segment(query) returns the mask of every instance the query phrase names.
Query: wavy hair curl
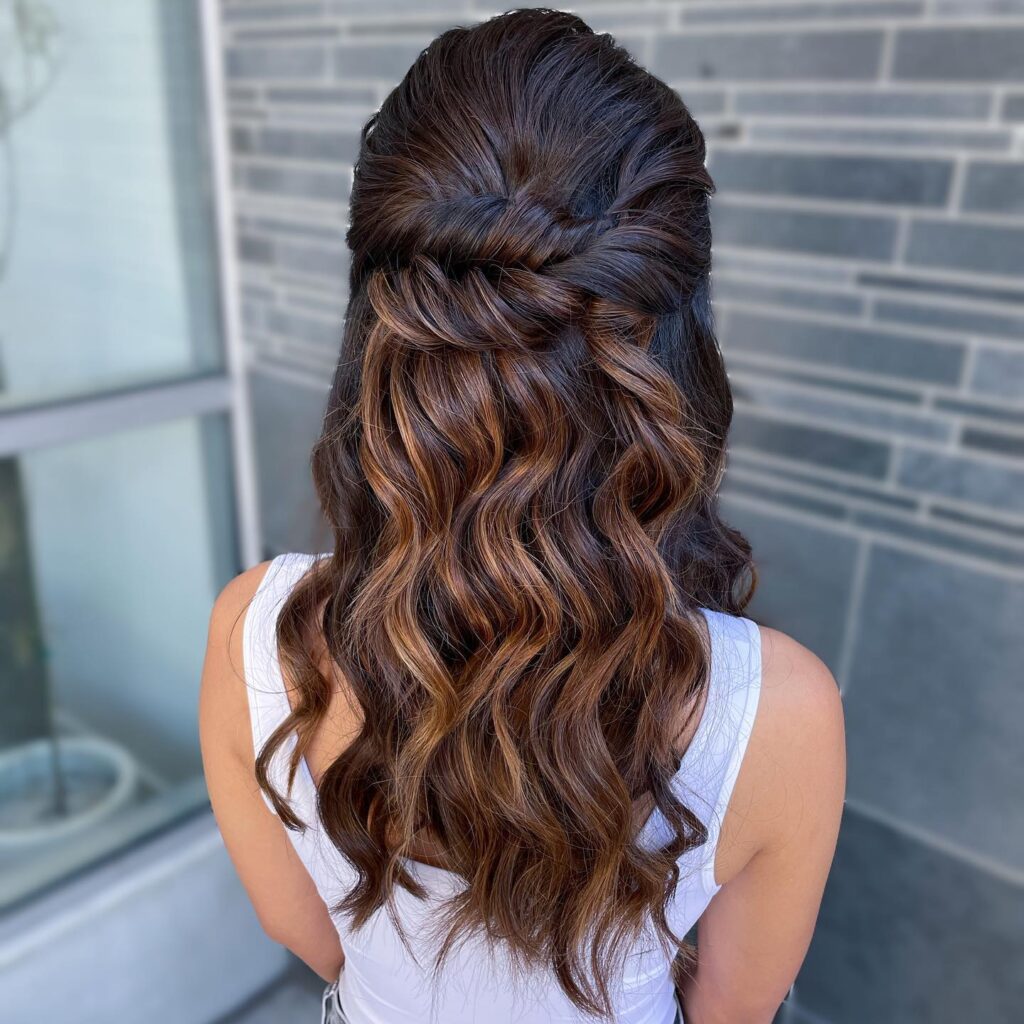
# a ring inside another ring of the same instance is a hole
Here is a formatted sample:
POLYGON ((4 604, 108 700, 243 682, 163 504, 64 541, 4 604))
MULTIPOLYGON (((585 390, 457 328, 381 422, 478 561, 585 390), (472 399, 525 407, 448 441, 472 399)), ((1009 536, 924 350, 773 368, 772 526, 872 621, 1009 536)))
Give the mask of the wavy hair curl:
POLYGON ((361 715, 360 731, 319 780, 318 812, 330 839, 357 871, 357 881, 337 907, 358 928, 385 905, 396 924, 395 889, 426 895, 405 864, 421 831, 436 838, 465 886, 447 903, 438 969, 458 938, 477 933, 509 950, 514 964, 550 966, 569 999, 586 1012, 610 1016, 610 978, 631 944, 649 922, 673 953, 680 945, 664 910, 679 876, 678 858, 706 840, 706 826, 669 785, 683 752, 675 749, 706 692, 710 653, 700 606, 740 615, 757 582, 748 544, 716 511, 733 403, 710 313, 710 193, 703 136, 678 95, 613 42, 568 12, 515 10, 470 27, 456 26, 432 41, 363 129, 350 199, 350 297, 339 361, 312 461, 314 481, 335 545, 290 594, 277 623, 280 660, 295 694, 292 714, 258 754, 257 777, 288 827, 304 826, 268 779, 269 760, 293 730, 292 775, 324 718, 336 684, 317 665, 314 639, 322 642, 361 715), (656 850, 639 844, 636 801, 646 796, 665 818, 673 839, 656 850))

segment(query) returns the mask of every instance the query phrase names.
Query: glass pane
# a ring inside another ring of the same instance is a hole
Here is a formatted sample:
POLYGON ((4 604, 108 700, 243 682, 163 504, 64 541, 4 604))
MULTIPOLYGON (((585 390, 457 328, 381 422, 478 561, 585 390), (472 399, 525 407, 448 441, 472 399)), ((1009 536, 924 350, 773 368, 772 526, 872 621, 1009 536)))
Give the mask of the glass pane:
POLYGON ((5 118, 0 163, 0 408, 208 371, 220 366, 216 256, 205 122, 197 4, 138 0, 129 3, 83 4, 75 0, 34 1, 0 7, 0 98, 5 118))
POLYGON ((227 417, 218 415, 199 420, 187 418, 0 461, 0 708, 0 906, 11 903, 205 800, 196 730, 197 696, 209 611, 216 593, 237 569, 227 417))

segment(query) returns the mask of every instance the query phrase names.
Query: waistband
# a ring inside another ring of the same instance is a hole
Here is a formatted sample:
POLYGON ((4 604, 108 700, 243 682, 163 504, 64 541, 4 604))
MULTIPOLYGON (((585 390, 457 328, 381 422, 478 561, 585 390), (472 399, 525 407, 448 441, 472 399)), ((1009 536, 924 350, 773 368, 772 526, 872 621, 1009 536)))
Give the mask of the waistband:
MULTIPOLYGON (((325 987, 322 997, 322 1003, 321 1024, 349 1024, 348 1019, 340 1002, 339 983, 337 979, 325 987)), ((677 994, 676 999, 676 1013, 672 1024, 683 1024, 682 1008, 677 994)))

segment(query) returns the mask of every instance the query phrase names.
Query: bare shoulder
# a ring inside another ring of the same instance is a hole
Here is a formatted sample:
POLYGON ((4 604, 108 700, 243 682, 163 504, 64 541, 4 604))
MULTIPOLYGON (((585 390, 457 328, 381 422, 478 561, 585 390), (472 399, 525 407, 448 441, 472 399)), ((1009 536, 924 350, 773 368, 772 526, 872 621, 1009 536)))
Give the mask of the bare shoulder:
POLYGON ((761 627, 761 687, 758 712, 751 740, 750 766, 754 784, 765 807, 774 809, 776 816, 767 821, 766 842, 778 832, 787 836, 794 826, 794 819, 832 818, 842 804, 845 791, 845 731, 842 698, 833 673, 817 654, 790 636, 776 629, 761 627))
POLYGON ((245 616, 253 598, 270 565, 269 559, 247 569, 230 580, 216 597, 210 614, 206 649, 200 686, 199 713, 200 737, 205 759, 213 748, 225 748, 246 759, 251 755, 251 741, 247 722, 248 710, 242 638, 245 616))
POLYGON ((757 854, 780 844, 790 843, 804 830, 825 832, 831 831, 841 814, 845 793, 846 759, 843 708, 839 689, 831 670, 813 651, 779 630, 759 626, 761 645, 761 683, 756 717, 723 829, 717 874, 721 878, 733 877, 757 854))
POLYGON ((715 861, 715 876, 722 887, 699 921, 699 964, 686 1003, 687 1014, 710 1020, 771 1021, 797 974, 809 947, 838 840, 845 795, 845 755, 841 696, 831 671, 814 652, 779 630, 759 627, 761 646, 761 684, 756 714, 735 787, 725 815, 715 861))
POLYGON ((217 641, 227 644, 236 627, 243 621, 244 615, 271 563, 268 559, 242 572, 230 580, 221 590, 214 602, 210 617, 210 625, 208 642, 217 641))
POLYGON ((831 671, 818 655, 784 632, 769 627, 759 627, 761 638, 761 677, 760 717, 767 719, 789 740, 795 741, 809 733, 821 733, 833 737, 843 729, 843 714, 841 697, 838 685, 831 671))

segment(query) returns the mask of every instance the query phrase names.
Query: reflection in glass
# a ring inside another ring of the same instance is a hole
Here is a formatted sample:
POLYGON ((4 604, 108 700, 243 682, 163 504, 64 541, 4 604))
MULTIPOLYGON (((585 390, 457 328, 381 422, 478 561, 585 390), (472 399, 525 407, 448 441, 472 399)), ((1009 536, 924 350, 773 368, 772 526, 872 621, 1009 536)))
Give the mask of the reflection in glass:
POLYGON ((200 803, 204 798, 195 723, 197 695, 209 610, 216 594, 236 568, 230 452, 226 416, 171 421, 0 461, 0 708, 0 907, 200 803))
POLYGON ((207 169, 201 52, 196 4, 153 1, 95 5, 69 0, 29 0, 0 7, 0 252, 0 407, 32 403, 149 381, 187 376, 220 367, 216 260, 207 169))

